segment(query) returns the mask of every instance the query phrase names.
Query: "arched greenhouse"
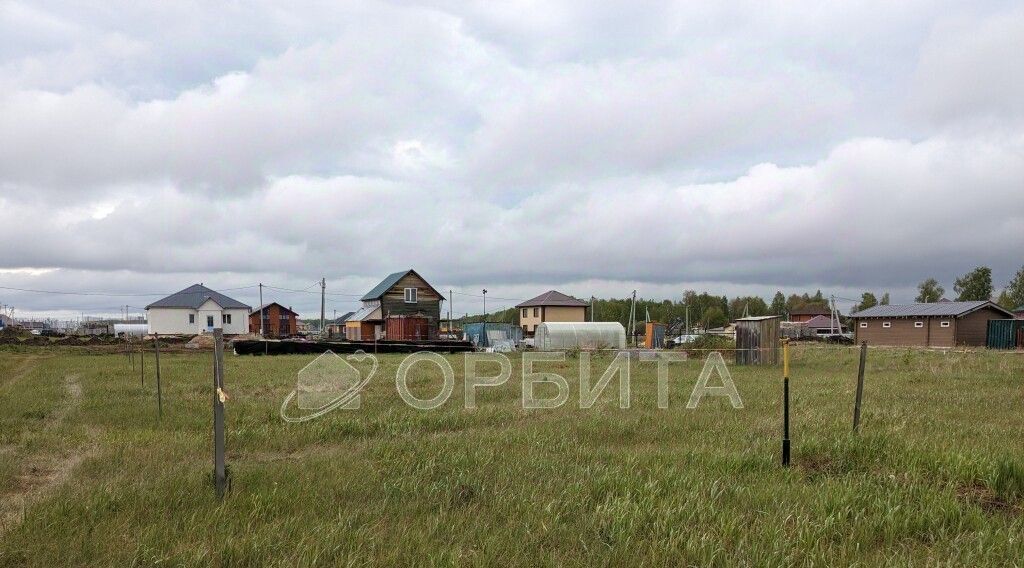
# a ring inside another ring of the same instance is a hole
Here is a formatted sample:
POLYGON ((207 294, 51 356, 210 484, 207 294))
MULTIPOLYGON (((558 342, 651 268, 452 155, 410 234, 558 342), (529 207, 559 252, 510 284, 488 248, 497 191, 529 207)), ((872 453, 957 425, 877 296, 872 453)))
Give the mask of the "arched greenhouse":
POLYGON ((583 349, 624 349, 626 345, 625 328, 619 322, 546 322, 538 325, 535 331, 534 344, 535 349, 542 350, 583 349))

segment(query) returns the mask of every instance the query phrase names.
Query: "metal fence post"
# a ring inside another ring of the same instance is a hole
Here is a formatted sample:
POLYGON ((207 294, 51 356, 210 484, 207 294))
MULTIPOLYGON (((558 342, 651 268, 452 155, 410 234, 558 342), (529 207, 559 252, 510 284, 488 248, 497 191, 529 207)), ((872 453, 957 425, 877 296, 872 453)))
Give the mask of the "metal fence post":
POLYGON ((861 343, 859 364, 856 393, 853 423, 853 428, 854 434, 858 432, 860 420, 865 374, 867 347, 866 341, 861 343))

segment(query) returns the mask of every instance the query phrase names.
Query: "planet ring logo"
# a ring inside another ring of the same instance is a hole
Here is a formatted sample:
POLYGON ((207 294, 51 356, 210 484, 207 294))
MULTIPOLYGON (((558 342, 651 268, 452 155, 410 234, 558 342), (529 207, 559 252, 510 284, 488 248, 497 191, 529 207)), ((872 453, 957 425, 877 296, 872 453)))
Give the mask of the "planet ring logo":
POLYGON ((338 408, 351 409, 358 409, 361 403, 360 394, 376 373, 378 368, 377 358, 360 350, 344 358, 330 351, 326 351, 297 373, 297 386, 284 400, 280 409, 280 416, 287 422, 295 423, 308 421, 324 415, 338 408), (288 415, 288 407, 293 399, 297 399, 298 408, 309 413, 296 416, 288 415), (371 362, 370 372, 365 376, 350 362, 361 364, 367 360, 371 362))

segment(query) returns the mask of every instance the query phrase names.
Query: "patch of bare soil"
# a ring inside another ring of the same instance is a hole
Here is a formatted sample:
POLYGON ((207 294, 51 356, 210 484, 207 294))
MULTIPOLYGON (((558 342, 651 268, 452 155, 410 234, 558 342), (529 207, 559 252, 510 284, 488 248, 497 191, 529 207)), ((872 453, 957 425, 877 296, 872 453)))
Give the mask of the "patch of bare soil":
POLYGON ((963 501, 977 506, 988 515, 1002 514, 1019 515, 1024 514, 1024 503, 1003 497, 987 486, 981 483, 976 482, 957 487, 956 491, 957 497, 963 501))

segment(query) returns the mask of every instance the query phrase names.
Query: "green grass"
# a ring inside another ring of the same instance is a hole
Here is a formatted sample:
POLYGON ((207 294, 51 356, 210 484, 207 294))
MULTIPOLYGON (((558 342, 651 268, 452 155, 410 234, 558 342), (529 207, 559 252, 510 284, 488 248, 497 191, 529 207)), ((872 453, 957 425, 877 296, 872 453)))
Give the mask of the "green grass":
MULTIPOLYGON (((0 565, 288 565, 465 564, 850 565, 1019 565, 1024 557, 1024 356, 990 352, 956 353, 874 350, 869 353, 861 435, 850 434, 857 362, 855 349, 796 347, 792 367, 793 468, 780 468, 781 370, 776 367, 729 367, 746 408, 734 411, 725 399, 706 399, 696 411, 684 408, 703 362, 671 364, 671 408, 657 409, 654 364, 633 362, 632 408, 620 410, 614 381, 592 409, 580 410, 576 360, 539 366, 565 375, 573 388, 568 404, 555 410, 521 410, 520 368, 515 357, 513 379, 503 387, 478 389, 476 410, 463 409, 462 358, 451 356, 457 385, 449 402, 433 412, 409 409, 397 395, 393 378, 401 356, 383 356, 380 374, 364 391, 361 410, 339 410, 310 423, 286 424, 277 411, 310 356, 226 357, 228 445, 232 490, 225 502, 216 502, 211 481, 211 353, 162 353, 164 418, 157 421, 152 357, 144 387, 122 354, 91 354, 75 349, 0 350, 0 516, 0 565)), ((415 367, 414 392, 426 398, 437 393, 441 375, 427 365, 415 367)), ((611 358, 595 359, 595 379, 611 358)))

